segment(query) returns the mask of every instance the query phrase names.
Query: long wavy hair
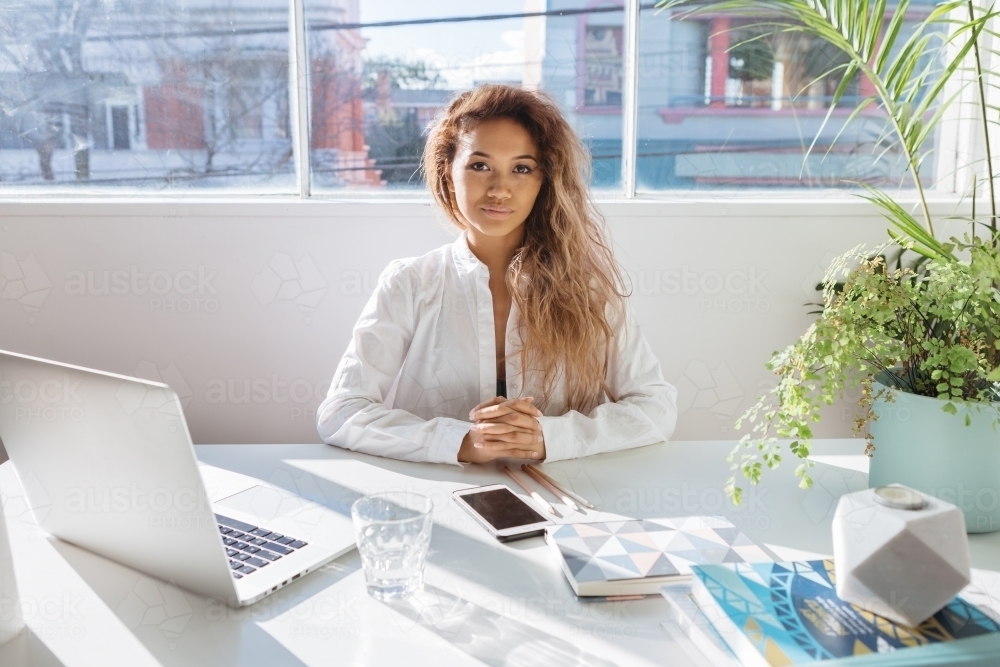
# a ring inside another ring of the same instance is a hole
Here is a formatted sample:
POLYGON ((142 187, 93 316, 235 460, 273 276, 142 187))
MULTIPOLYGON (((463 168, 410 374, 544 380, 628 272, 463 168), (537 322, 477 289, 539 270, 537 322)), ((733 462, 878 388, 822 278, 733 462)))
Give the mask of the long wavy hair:
POLYGON ((543 182, 532 210, 525 222, 523 240, 506 273, 506 284, 521 316, 518 325, 523 345, 520 351, 520 370, 523 378, 529 369, 541 373, 544 396, 535 399, 542 408, 560 376, 565 378, 567 408, 587 412, 607 397, 617 401, 606 382, 607 368, 615 345, 613 319, 624 315, 626 292, 622 276, 606 235, 605 222, 593 203, 588 186, 591 171, 590 154, 565 119, 554 101, 546 94, 498 84, 485 84, 456 96, 438 115, 429 132, 422 163, 427 185, 450 220, 461 229, 466 229, 447 181, 461 135, 483 121, 502 118, 516 122, 527 130, 540 151, 543 182))

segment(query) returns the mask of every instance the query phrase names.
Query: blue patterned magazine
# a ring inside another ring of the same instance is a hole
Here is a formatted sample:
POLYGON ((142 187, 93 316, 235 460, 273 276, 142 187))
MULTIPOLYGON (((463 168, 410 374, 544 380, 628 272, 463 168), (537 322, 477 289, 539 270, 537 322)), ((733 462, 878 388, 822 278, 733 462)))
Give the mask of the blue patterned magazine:
POLYGON ((977 607, 959 596, 917 628, 902 626, 843 601, 836 594, 833 560, 802 561, 804 562, 713 564, 693 567, 692 595, 701 611, 745 667, 775 667, 786 665, 802 665, 848 657, 882 653, 1000 632, 1000 624, 977 607))
POLYGON ((692 564, 731 563, 772 559, 729 521, 720 516, 693 516, 688 517, 566 524, 547 527, 546 538, 577 596, 610 596, 658 593, 663 584, 690 579, 692 564))

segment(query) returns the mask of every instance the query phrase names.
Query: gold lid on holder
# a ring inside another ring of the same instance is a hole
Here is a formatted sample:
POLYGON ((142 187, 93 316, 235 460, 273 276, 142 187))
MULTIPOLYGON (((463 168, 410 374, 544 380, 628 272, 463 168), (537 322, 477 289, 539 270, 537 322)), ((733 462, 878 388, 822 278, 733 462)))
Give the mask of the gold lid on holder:
POLYGON ((912 489, 901 486, 883 486, 875 489, 874 494, 874 500, 880 504, 894 509, 913 510, 923 509, 927 504, 926 498, 918 492, 912 489))

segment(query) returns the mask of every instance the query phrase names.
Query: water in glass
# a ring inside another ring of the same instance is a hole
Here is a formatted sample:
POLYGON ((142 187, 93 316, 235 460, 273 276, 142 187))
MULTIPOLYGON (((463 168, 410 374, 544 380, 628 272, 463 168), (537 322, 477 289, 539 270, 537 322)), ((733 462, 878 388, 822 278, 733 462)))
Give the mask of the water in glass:
POLYGON ((378 600, 406 598, 422 586, 424 563, 430 542, 432 522, 432 503, 426 496, 407 492, 388 492, 365 496, 352 504, 352 515, 369 594, 378 600))

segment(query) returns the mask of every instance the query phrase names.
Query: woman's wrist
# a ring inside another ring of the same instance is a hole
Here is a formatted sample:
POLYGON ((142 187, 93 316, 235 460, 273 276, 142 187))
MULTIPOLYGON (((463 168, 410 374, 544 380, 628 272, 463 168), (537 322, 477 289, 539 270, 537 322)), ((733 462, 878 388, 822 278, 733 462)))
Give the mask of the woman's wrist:
POLYGON ((457 461, 464 463, 473 461, 470 456, 472 445, 471 430, 464 435, 457 456, 457 461))

